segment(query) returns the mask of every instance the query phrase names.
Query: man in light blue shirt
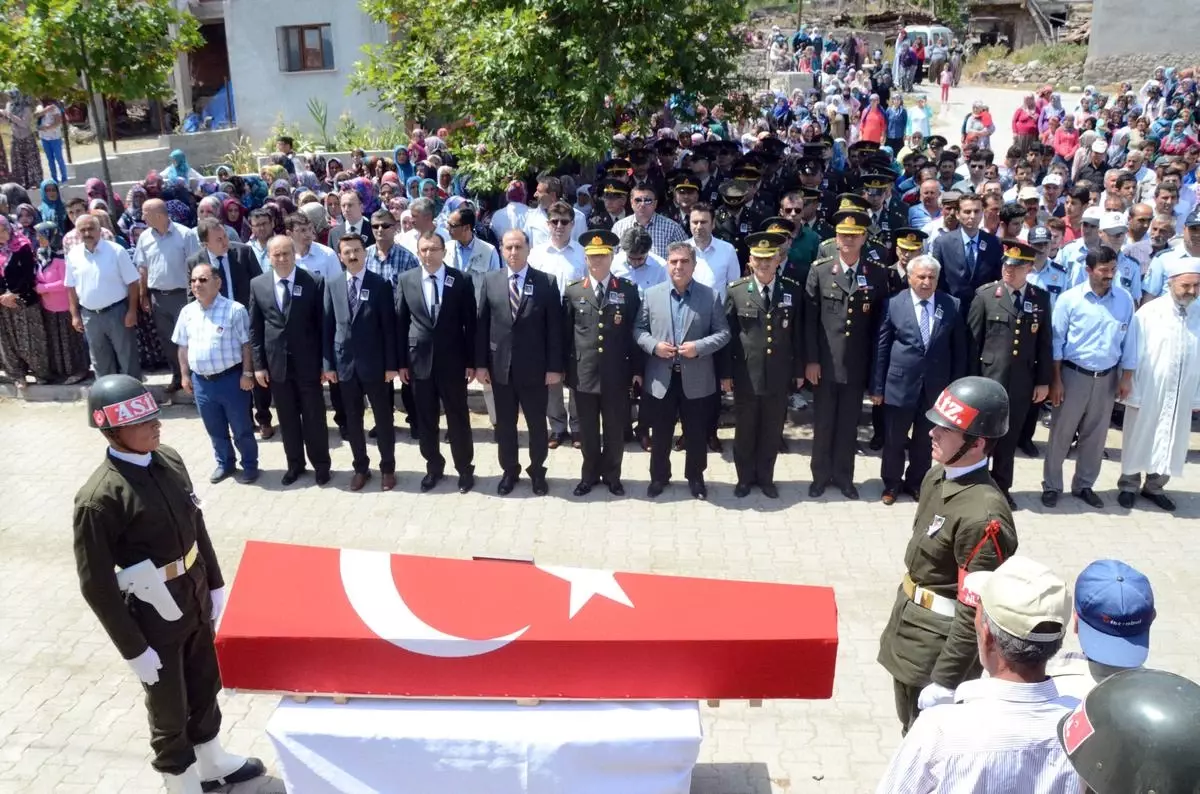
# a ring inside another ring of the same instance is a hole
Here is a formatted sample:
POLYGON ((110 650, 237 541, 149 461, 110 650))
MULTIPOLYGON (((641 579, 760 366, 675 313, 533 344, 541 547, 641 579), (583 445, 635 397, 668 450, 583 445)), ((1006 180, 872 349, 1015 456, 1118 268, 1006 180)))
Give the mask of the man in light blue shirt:
POLYGON ((1113 284, 1117 271, 1117 251, 1104 245, 1097 251, 1090 251, 1085 259, 1088 281, 1063 293, 1055 305, 1052 316, 1054 374, 1049 396, 1055 407, 1050 432, 1050 441, 1044 462, 1042 504, 1054 508, 1063 489, 1063 463, 1078 433, 1076 465, 1071 488, 1072 494, 1094 508, 1101 509, 1104 501, 1091 489, 1099 474, 1114 401, 1128 396, 1136 363, 1125 350, 1125 338, 1135 310, 1134 300, 1127 291, 1113 284))
POLYGON ((1027 241, 1034 249, 1036 254, 1033 268, 1027 277, 1027 281, 1048 291, 1052 311, 1060 295, 1070 287, 1069 274, 1066 269, 1048 256, 1052 235, 1047 227, 1039 225, 1030 230, 1027 241))
POLYGON ((133 264, 138 268, 141 278, 140 299, 142 310, 152 315, 163 351, 171 371, 171 379, 165 390, 169 397, 181 388, 181 373, 176 346, 171 339, 180 313, 187 301, 188 273, 187 260, 200 251, 198 239, 187 228, 172 221, 168 215, 165 203, 159 199, 148 199, 143 206, 143 215, 148 227, 139 237, 132 256, 133 264))
POLYGON ((1200 259, 1200 208, 1192 211, 1185 220, 1183 235, 1179 245, 1152 258, 1143 281, 1143 296, 1146 301, 1165 294, 1167 287, 1166 273, 1172 264, 1184 259, 1200 259))

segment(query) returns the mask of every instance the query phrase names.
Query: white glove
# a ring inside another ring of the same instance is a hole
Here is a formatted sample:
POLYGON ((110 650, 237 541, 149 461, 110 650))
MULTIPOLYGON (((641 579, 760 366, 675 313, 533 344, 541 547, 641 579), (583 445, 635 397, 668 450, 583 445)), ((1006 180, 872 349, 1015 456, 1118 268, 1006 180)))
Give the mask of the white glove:
POLYGON ((218 623, 224 611, 226 602, 226 591, 224 586, 210 591, 210 595, 212 604, 211 618, 215 627, 218 623))
POLYGON ((135 658, 126 661, 144 684, 153 685, 159 681, 159 671, 162 667, 161 659, 155 650, 149 646, 142 654, 135 658))
POLYGON ((924 710, 933 706, 943 704, 953 703, 955 691, 936 683, 930 683, 921 692, 918 699, 918 709, 924 710))

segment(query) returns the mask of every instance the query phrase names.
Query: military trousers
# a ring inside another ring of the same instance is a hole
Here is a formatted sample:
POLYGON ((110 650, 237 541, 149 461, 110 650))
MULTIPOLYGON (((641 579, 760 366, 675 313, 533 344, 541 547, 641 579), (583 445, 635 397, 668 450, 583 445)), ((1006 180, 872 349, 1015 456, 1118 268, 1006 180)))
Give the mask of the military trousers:
POLYGON ((1017 391, 1009 390, 1009 426, 1007 434, 998 440, 992 452, 992 476, 1001 490, 1007 494, 1013 485, 1014 462, 1015 454, 1025 430, 1026 421, 1031 413, 1036 416, 1040 411, 1040 406, 1032 405, 1032 388, 1017 391))
POLYGON ((896 712, 902 726, 901 736, 906 735, 919 715, 920 711, 918 706, 918 702, 922 687, 908 685, 893 679, 896 712))
POLYGON ((742 388, 734 387, 735 416, 734 459, 738 484, 774 485, 774 470, 780 447, 780 440, 786 417, 788 392, 758 396, 748 384, 742 388))
POLYGON ((857 450, 857 425, 862 412, 862 403, 865 390, 861 385, 838 384, 829 379, 822 378, 814 388, 814 424, 811 469, 814 483, 843 486, 852 484, 857 450))
POLYGON ((606 482, 620 482, 623 458, 625 429, 629 411, 629 389, 613 389, 594 394, 576 390, 574 394, 580 432, 580 445, 583 459, 581 469, 581 481, 594 485, 603 478, 606 482))
POLYGON ((216 739, 220 731, 221 715, 217 701, 221 685, 211 622, 201 620, 195 629, 177 641, 154 648, 162 663, 158 682, 152 685, 143 684, 150 727, 150 742, 154 755, 152 767, 161 773, 179 775, 195 762, 194 746, 216 739))

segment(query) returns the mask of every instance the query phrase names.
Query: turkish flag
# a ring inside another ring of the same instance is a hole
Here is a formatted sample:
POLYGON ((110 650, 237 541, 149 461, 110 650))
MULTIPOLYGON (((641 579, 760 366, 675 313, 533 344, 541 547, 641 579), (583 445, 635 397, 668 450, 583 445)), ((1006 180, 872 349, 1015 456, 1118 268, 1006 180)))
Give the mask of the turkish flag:
POLYGON ((836 606, 831 588, 610 572, 488 560, 448 559, 248 541, 216 640, 223 684, 233 688, 299 693, 420 697, 612 699, 705 699, 830 698, 837 651, 836 606))

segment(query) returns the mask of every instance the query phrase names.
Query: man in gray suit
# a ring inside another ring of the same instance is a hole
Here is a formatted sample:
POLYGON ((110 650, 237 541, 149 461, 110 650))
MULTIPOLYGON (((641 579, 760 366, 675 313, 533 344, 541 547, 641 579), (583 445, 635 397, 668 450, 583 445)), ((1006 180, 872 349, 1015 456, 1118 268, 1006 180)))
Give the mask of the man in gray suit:
POLYGON ((696 264, 695 249, 684 241, 668 245, 667 269, 670 280, 646 290, 636 328, 636 342, 647 355, 643 391, 651 417, 651 482, 646 493, 652 498, 661 494, 670 480, 670 454, 676 421, 681 421, 686 445, 685 473, 692 495, 698 499, 707 499, 707 491, 703 476, 707 463, 706 434, 712 400, 706 399, 715 392, 718 375, 726 369, 720 351, 730 342, 730 333, 720 297, 710 288, 692 279, 696 264))

